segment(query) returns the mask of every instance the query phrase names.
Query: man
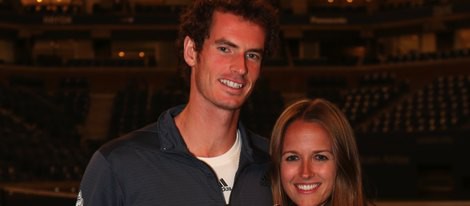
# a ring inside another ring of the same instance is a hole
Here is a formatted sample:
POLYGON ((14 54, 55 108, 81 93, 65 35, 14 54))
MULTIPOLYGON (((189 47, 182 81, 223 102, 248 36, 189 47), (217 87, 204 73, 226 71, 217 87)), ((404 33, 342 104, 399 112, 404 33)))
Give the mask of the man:
POLYGON ((104 145, 93 156, 82 179, 77 205, 82 204, 86 206, 99 205, 224 205, 273 205, 268 180, 265 175, 269 158, 267 140, 246 130, 239 121, 240 108, 252 91, 260 72, 262 60, 272 49, 278 33, 275 11, 269 3, 259 0, 197 0, 181 18, 182 22, 179 35, 180 57, 189 72, 190 87, 189 100, 186 105, 172 108, 162 114, 157 122, 104 145))

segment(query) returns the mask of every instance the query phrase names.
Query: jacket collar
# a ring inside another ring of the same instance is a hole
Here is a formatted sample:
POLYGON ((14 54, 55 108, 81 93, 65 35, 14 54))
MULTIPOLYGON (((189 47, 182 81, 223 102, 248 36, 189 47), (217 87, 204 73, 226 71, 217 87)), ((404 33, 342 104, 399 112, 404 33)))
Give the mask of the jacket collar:
MULTIPOLYGON (((157 128, 158 136, 160 144, 160 150, 164 152, 168 152, 186 154, 191 155, 187 148, 186 144, 183 139, 175 123, 174 118, 184 109, 185 105, 181 105, 171 108, 163 113, 158 119, 157 124, 157 128)), ((247 131, 239 120, 238 127, 239 132, 240 130, 240 137, 242 141, 242 145, 241 158, 248 158, 247 161, 253 161, 253 153, 252 142, 248 136, 247 131)))

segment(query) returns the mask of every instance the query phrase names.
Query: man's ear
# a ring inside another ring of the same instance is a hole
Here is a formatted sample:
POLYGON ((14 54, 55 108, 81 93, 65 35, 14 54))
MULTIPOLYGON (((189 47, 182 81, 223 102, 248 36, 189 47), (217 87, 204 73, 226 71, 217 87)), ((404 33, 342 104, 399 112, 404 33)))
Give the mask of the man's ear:
POLYGON ((192 67, 193 66, 196 64, 197 53, 195 49, 195 45, 193 40, 188 36, 186 36, 184 40, 184 59, 187 64, 192 67))

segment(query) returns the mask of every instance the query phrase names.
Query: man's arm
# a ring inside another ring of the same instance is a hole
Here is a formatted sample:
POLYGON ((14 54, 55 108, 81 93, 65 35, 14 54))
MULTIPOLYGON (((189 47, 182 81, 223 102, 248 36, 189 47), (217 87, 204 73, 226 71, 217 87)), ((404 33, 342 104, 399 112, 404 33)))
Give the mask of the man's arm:
POLYGON ((115 175, 109 163, 99 151, 95 152, 88 165, 82 178, 80 186, 80 191, 79 195, 77 199, 77 206, 119 206, 124 205, 122 190, 120 186, 115 177, 115 175))

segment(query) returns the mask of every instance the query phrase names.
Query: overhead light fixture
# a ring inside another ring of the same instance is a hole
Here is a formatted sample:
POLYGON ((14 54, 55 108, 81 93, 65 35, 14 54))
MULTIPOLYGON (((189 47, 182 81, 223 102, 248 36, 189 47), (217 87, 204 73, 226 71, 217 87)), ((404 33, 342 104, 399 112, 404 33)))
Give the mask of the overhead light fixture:
POLYGON ((123 58, 125 56, 125 52, 123 51, 119 51, 118 54, 119 57, 123 58))

